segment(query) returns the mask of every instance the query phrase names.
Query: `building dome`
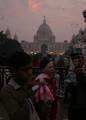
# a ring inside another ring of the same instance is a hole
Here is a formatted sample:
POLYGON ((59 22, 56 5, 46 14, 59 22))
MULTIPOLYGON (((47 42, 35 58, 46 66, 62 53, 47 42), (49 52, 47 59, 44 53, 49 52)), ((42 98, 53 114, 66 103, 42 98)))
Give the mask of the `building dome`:
POLYGON ((41 34, 44 33, 42 34, 46 33, 48 35, 52 35, 52 32, 49 26, 46 22, 45 17, 43 21, 43 22, 39 27, 39 28, 37 32, 39 34, 41 34))
POLYGON ((35 36, 34 37, 34 42, 40 42, 40 44, 43 43, 51 43, 55 42, 55 37, 52 32, 49 26, 46 22, 46 20, 44 16, 43 22, 39 27, 35 36))

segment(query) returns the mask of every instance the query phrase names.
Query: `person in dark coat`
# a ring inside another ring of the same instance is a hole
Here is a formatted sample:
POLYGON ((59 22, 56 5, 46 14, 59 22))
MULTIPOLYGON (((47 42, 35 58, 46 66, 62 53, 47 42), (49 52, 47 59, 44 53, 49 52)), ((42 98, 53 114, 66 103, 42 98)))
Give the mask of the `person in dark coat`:
POLYGON ((33 81, 32 80, 32 60, 30 56, 24 52, 17 52, 15 53, 10 57, 9 62, 10 71, 12 75, 12 76, 7 85, 5 86, 7 87, 2 88, 0 95, 0 118, 2 118, 4 120, 39 120, 39 118, 36 113, 35 109, 32 102, 30 98, 30 89, 29 82, 33 81))
POLYGON ((76 76, 76 83, 72 88, 71 92, 71 96, 69 108, 68 113, 68 120, 86 120, 86 76, 85 69, 86 71, 85 67, 84 63, 85 64, 83 55, 81 49, 78 51, 72 51, 71 56, 72 61, 74 65, 74 72, 76 76))

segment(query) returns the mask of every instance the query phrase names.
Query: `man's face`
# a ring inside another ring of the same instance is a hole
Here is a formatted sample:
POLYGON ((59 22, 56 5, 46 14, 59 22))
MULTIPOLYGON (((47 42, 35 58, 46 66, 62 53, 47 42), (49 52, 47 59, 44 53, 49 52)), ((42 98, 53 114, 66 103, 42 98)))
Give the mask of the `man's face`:
POLYGON ((69 66, 70 62, 70 60, 66 57, 64 57, 64 64, 65 66, 69 66))
POLYGON ((21 67, 18 69, 16 75, 17 75, 17 79, 21 80, 20 81, 20 82, 24 82, 25 84, 29 79, 31 82, 32 78, 32 64, 28 64, 28 65, 21 67))

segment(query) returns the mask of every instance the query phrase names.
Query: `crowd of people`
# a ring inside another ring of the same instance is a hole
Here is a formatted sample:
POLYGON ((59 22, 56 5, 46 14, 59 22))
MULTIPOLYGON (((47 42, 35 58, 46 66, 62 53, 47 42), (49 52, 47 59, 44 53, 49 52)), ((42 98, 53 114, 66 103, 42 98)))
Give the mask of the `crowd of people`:
POLYGON ((12 55, 9 59, 8 63, 11 76, 6 86, 1 89, 0 94, 0 119, 3 120, 61 120, 58 116, 60 115, 58 110, 58 103, 59 99, 63 99, 64 105, 66 101, 68 104, 68 120, 84 120, 86 117, 86 92, 85 94, 86 88, 86 69, 84 57, 82 53, 82 51, 76 52, 78 51, 72 51, 70 55, 70 57, 66 56, 62 64, 61 59, 59 62, 55 62, 53 59, 48 56, 43 57, 40 61, 39 66, 39 71, 34 77, 33 72, 33 61, 31 56, 24 52, 17 52, 12 55), (62 98, 61 97, 62 93, 64 97, 62 98), (65 68, 65 69, 62 68, 66 67, 65 68))

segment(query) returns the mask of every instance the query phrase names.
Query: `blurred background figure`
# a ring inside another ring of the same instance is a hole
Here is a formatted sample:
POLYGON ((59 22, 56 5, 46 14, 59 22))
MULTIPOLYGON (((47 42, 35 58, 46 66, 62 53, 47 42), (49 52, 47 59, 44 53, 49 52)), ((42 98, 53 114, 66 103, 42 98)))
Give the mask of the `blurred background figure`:
POLYGON ((76 84, 74 84, 72 85, 71 94, 69 109, 68 114, 68 119, 71 120, 81 120, 86 119, 86 76, 85 69, 86 71, 84 57, 82 53, 81 49, 77 48, 79 49, 74 49, 71 54, 71 57, 74 67, 73 71, 76 76, 76 84))

